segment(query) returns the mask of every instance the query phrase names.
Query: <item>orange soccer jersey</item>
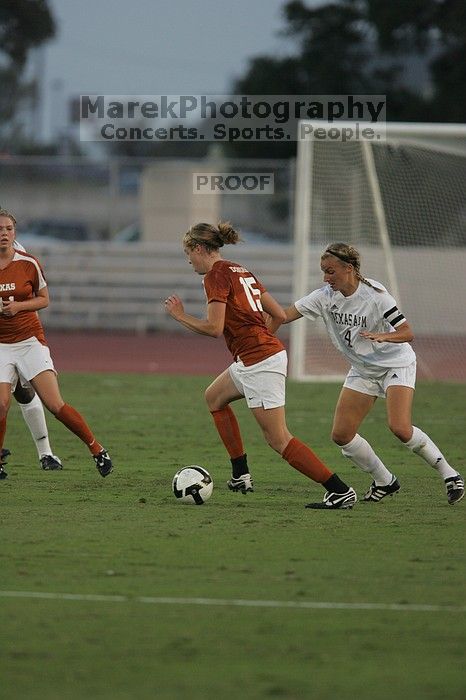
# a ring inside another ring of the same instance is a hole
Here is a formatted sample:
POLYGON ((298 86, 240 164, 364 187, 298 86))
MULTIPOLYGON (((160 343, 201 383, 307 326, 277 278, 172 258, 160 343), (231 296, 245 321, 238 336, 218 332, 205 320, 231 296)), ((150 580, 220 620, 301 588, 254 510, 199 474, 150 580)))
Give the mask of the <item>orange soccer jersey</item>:
POLYGON ((204 285, 208 303, 215 301, 226 304, 224 335, 227 346, 235 360, 240 359, 247 366, 255 364, 283 350, 285 346, 267 328, 263 317, 260 297, 267 290, 254 275, 239 264, 225 260, 218 260, 204 277, 204 285))
MULTIPOLYGON (((12 298, 16 301, 23 301, 33 298, 38 291, 46 286, 45 277, 38 261, 31 254, 15 251, 13 259, 6 268, 0 271, 0 297, 5 301, 12 298)), ((36 311, 21 311, 11 318, 0 313, 0 343, 16 343, 34 336, 43 344, 46 344, 43 328, 36 311)))

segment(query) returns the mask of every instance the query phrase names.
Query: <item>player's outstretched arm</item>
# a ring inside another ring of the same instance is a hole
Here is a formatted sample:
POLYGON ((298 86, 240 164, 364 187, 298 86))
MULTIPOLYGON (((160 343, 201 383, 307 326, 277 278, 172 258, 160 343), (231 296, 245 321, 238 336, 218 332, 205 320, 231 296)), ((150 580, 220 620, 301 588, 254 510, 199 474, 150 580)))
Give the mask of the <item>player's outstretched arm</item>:
POLYGON ((294 305, 285 308, 284 310, 285 318, 286 319, 282 322, 286 324, 299 319, 300 318, 302 318, 302 314, 298 311, 294 305))
POLYGON ((209 303, 207 309, 207 319, 199 319, 185 312, 183 304, 177 295, 171 295, 165 301, 165 310, 177 321, 190 330, 197 333, 214 337, 219 337, 223 332, 224 328, 226 304, 222 302, 218 302, 214 301, 209 303))
POLYGON ((414 334, 408 322, 405 322, 396 328, 394 332, 378 333, 367 331, 361 331, 359 336, 374 342, 387 342, 396 343, 411 342, 414 338, 414 334))
POLYGON ((264 311, 267 314, 266 321, 267 328, 273 333, 278 329, 285 319, 285 314, 282 307, 269 292, 264 292, 261 296, 261 304, 264 311))

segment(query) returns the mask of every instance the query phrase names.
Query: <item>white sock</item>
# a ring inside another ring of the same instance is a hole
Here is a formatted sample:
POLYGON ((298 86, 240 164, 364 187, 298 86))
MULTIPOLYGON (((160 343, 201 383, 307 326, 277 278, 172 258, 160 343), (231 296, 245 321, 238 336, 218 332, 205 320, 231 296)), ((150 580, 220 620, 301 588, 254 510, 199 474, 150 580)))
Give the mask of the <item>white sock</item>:
POLYGON ((37 394, 28 404, 19 404, 23 417, 30 431, 35 443, 39 455, 39 459, 45 455, 52 455, 51 447, 49 442, 47 426, 44 411, 44 407, 37 394))
POLYGON ((420 456, 425 462, 438 471, 444 480, 455 476, 459 473, 450 466, 439 449, 429 437, 417 427, 413 426, 413 433, 412 437, 408 442, 404 443, 409 449, 420 456))
POLYGON ((357 434, 349 443, 341 447, 342 454, 350 459, 364 471, 371 474, 376 484, 380 486, 386 486, 394 479, 394 475, 390 473, 369 444, 361 435, 357 434))

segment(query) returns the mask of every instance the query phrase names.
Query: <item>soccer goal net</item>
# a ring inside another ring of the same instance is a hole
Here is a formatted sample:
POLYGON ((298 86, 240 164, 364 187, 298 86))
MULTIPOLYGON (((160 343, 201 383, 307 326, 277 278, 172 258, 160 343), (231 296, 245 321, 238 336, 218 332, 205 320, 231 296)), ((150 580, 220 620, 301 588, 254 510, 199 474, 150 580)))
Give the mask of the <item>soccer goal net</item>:
MULTIPOLYGON (((298 141, 295 212, 294 300, 323 285, 319 255, 331 242, 345 242, 354 245, 362 255, 361 271, 363 275, 382 282, 396 299, 415 332, 414 347, 418 357, 418 376, 422 378, 466 381, 466 125, 452 125, 390 123, 374 128, 377 136, 372 140, 349 141, 303 138, 298 141)), ((322 323, 301 319, 290 326, 291 377, 301 380, 327 380, 343 376, 348 368, 346 361, 333 347, 322 323)), ((320 122, 300 122, 300 136, 304 126, 322 127, 328 130, 336 125, 320 122)))

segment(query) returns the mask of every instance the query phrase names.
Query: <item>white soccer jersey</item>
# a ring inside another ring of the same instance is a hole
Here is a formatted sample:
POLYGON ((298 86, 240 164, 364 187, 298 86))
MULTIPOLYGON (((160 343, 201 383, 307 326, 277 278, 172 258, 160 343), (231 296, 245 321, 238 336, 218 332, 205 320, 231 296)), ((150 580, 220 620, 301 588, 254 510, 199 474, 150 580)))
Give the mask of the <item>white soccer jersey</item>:
POLYGON ((393 331, 406 320, 398 308, 395 300, 378 281, 368 280, 376 287, 384 291, 379 292, 360 281, 358 288, 351 296, 345 297, 341 292, 332 290, 329 284, 296 301, 294 305, 301 315, 310 319, 322 318, 332 341, 336 348, 346 356, 352 365, 361 373, 370 377, 382 376, 389 368, 409 366, 417 357, 409 343, 377 343, 360 336, 360 330, 384 333, 393 331))

